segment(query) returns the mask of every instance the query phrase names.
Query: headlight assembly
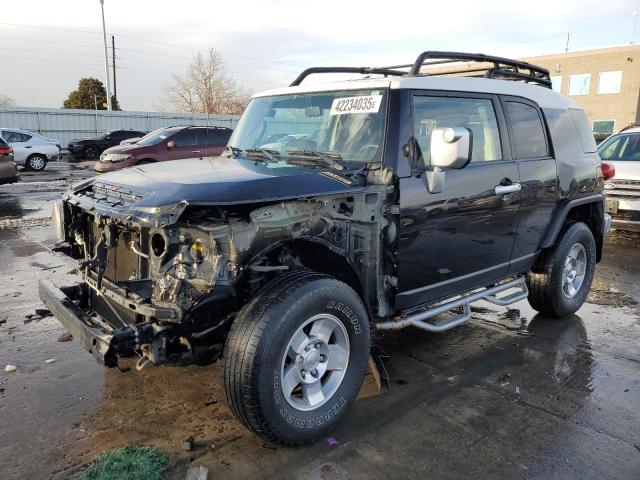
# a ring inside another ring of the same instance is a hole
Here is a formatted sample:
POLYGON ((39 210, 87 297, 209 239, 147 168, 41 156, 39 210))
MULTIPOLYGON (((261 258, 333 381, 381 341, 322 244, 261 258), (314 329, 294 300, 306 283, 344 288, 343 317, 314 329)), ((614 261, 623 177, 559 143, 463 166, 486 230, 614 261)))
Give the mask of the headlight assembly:
POLYGON ((53 225, 56 233, 56 237, 58 242, 62 242, 66 240, 65 224, 64 219, 64 205, 62 201, 57 201, 53 203, 51 216, 53 225))
POLYGON ((108 154, 104 155, 104 160, 102 161, 115 163, 127 160, 131 158, 132 158, 132 156, 128 154, 120 154, 110 153, 112 154, 108 154))

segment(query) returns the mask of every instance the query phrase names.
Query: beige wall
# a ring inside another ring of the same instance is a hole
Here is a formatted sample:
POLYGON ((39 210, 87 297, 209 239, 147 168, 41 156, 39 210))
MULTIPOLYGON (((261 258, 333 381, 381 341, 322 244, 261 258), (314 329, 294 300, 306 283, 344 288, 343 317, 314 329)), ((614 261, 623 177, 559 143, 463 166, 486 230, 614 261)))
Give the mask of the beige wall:
POLYGON ((634 123, 640 123, 639 105, 640 95, 640 45, 628 45, 630 46, 606 48, 594 50, 571 52, 559 54, 524 58, 527 62, 544 67, 550 70, 550 76, 561 76, 561 94, 568 95, 569 75, 591 73, 589 95, 575 95, 569 96, 582 105, 591 120, 615 120, 615 131, 619 130, 629 124, 634 123), (597 94, 599 73, 608 71, 622 71, 622 77, 620 94, 597 94))

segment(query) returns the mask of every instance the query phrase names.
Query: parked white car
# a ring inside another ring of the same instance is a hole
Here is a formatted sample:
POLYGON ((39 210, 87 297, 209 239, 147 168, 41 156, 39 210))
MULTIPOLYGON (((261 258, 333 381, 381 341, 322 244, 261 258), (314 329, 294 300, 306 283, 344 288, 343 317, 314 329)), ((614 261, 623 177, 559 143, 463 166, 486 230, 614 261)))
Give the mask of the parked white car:
POLYGON ((600 144, 598 152, 603 162, 611 163, 615 168, 615 178, 605 183, 606 199, 606 206, 609 213, 613 214, 613 226, 620 229, 640 231, 640 127, 632 127, 611 136, 600 144))
POLYGON ((0 128, 0 136, 13 148, 15 161, 16 165, 22 165, 29 169, 38 171, 44 170, 48 161, 57 160, 59 156, 61 148, 58 140, 47 138, 33 132, 18 129, 8 128, 0 128))

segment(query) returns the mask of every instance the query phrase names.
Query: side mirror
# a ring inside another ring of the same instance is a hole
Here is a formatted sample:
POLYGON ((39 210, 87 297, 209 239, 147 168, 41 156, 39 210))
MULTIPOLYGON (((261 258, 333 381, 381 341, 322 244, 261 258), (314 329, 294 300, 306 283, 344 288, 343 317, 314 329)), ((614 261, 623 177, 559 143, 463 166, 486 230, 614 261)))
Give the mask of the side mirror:
POLYGON ((430 147, 431 166, 435 168, 445 168, 460 169, 466 167, 471 160, 472 148, 472 131, 465 127, 456 127, 454 128, 436 128, 432 131, 430 147))
POLYGON ((471 160, 473 138, 471 130, 465 127, 456 127, 454 128, 437 128, 433 129, 431 137, 430 150, 431 163, 432 170, 424 172, 422 179, 429 193, 441 193, 444 189, 445 173, 442 169, 446 168, 459 169, 466 167, 471 160))
POLYGON ((174 140, 169 140, 166 145, 167 149, 171 149, 175 148, 176 144, 174 140))

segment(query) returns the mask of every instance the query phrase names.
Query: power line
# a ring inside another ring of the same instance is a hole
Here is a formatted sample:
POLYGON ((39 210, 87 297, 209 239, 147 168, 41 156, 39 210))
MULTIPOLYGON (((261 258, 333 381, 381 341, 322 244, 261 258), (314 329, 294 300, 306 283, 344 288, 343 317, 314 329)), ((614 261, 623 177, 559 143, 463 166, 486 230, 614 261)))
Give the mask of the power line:
MULTIPOLYGON (((51 58, 39 58, 20 56, 3 55, 2 58, 11 58, 19 60, 29 60, 56 63, 61 63, 79 65, 93 67, 103 67, 100 64, 76 62, 51 58)), ((229 69, 229 72, 239 76, 241 80, 248 75, 255 77, 270 79, 273 85, 280 85, 280 82, 288 81, 283 77, 277 78, 264 74, 245 71, 245 72, 229 69)), ((143 68, 120 64, 119 68, 127 70, 132 70, 155 73, 161 73, 171 75, 177 73, 170 71, 157 69, 143 68)), ((7 50, 24 51, 34 53, 50 54, 57 55, 57 52, 45 51, 30 49, 15 49, 0 47, 0 50, 7 50)), ((143 61, 126 59, 121 57, 116 58, 126 61, 149 63, 143 61)), ((80 54, 85 56, 101 58, 102 56, 98 55, 84 54, 80 54)))
MULTIPOLYGON (((102 32, 89 31, 64 27, 56 27, 37 25, 22 24, 6 22, 0 22, 0 25, 13 26, 15 27, 56 30, 90 34, 102 35, 102 32)), ((202 49, 167 42, 163 42, 155 40, 151 40, 124 34, 110 33, 122 38, 127 38, 138 41, 178 48, 186 49, 194 51, 202 51, 202 49)), ((270 60, 227 53, 221 51, 224 55, 238 58, 242 58, 263 63, 274 63, 292 66, 300 68, 304 68, 302 65, 274 60, 270 60)))

